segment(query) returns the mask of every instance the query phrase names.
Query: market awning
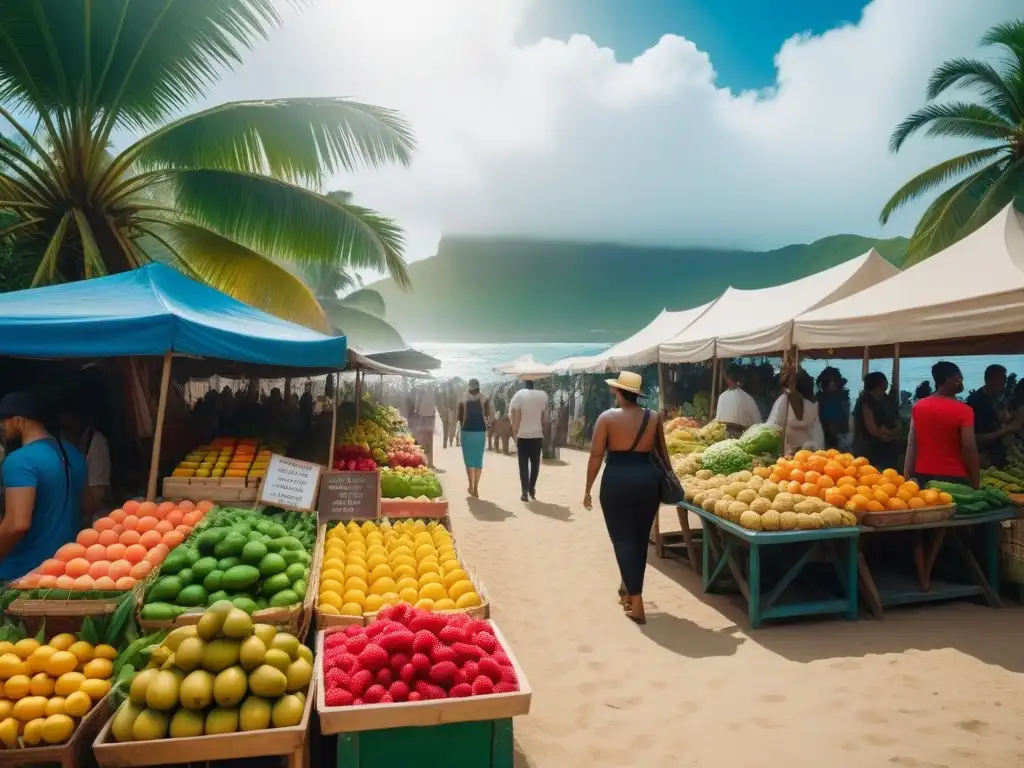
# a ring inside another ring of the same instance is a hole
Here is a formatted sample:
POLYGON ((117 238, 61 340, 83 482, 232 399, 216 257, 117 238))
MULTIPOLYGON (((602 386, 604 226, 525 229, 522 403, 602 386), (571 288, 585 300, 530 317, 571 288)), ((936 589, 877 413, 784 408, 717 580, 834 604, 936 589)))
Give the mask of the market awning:
MULTIPOLYGON (((799 315, 794 323, 794 343, 803 350, 826 350, 834 348, 876 346, 894 343, 927 342, 974 338, 984 343, 993 341, 994 337, 1024 332, 1024 218, 1011 204, 973 233, 932 257, 858 294, 799 315)), ((1004 354, 1022 346, 1018 338, 1012 345, 1002 345, 1004 354)), ((991 345, 973 347, 971 353, 981 353, 991 345)), ((901 348, 901 353, 908 354, 912 350, 901 348)), ((918 352, 926 348, 918 343, 918 352)))
POLYGON ((540 362, 531 355, 524 355, 514 360, 494 367, 494 371, 499 374, 513 376, 531 378, 543 378, 552 375, 555 371, 551 366, 540 362))
POLYGON ((347 346, 345 337, 330 337, 259 311, 161 264, 153 263, 137 270, 89 280, 0 294, 0 355, 36 358, 97 358, 131 356, 162 356, 168 353, 264 365, 335 370, 345 368, 347 346))
POLYGON ((831 268, 792 282, 756 290, 742 290, 729 287, 710 308, 681 333, 660 347, 659 354, 661 362, 675 363, 696 362, 713 358, 732 358, 763 354, 780 353, 792 346, 793 319, 812 309, 828 305, 880 283, 897 274, 898 270, 873 249, 867 253, 831 268))
POLYGON ((348 370, 357 369, 380 375, 389 375, 423 379, 432 378, 428 372, 420 370, 408 369, 387 365, 350 347, 348 354, 348 370))
POLYGON ((405 348, 389 351, 368 353, 367 357, 382 364, 393 367, 421 371, 429 371, 439 369, 442 364, 441 360, 418 350, 410 348, 405 348))

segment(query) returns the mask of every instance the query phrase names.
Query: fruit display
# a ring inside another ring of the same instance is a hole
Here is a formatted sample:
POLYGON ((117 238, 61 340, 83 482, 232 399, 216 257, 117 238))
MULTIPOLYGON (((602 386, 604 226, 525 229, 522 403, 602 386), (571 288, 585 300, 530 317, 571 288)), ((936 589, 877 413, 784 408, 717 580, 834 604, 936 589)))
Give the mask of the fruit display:
POLYGON ((315 541, 315 515, 294 512, 274 512, 249 509, 217 508, 208 518, 203 530, 169 555, 162 564, 158 576, 148 588, 140 616, 146 621, 171 621, 183 613, 226 601, 248 613, 269 608, 285 608, 301 603, 305 597, 315 541))
POLYGON ((360 448, 364 453, 366 458, 372 458, 379 465, 385 465, 392 434, 370 418, 363 418, 356 424, 348 428, 340 437, 335 452, 335 460, 338 459, 337 451, 339 447, 347 450, 351 445, 360 448))
POLYGON ((404 467, 417 468, 426 465, 426 458, 422 450, 408 434, 390 434, 373 421, 364 419, 355 427, 348 430, 334 450, 332 464, 334 470, 361 471, 373 471, 380 467, 404 467))
POLYGON ((491 622, 458 614, 437 614, 400 603, 381 609, 376 620, 367 626, 351 626, 344 629, 326 630, 323 637, 322 680, 326 707, 341 707, 423 701, 514 693, 521 689, 513 663, 498 640, 491 622))
POLYGON ((781 491, 820 499, 833 506, 857 513, 918 509, 952 503, 953 497, 940 489, 920 488, 916 482, 907 480, 894 469, 878 470, 869 463, 869 459, 831 449, 813 452, 806 450, 797 451, 791 459, 780 459, 773 466, 756 468, 753 472, 779 485, 781 491))
POLYGON ((407 434, 401 434, 392 436, 386 458, 388 467, 395 468, 404 467, 413 468, 425 467, 426 459, 424 452, 416 443, 412 436, 407 434))
POLYGON ((116 742, 134 742, 170 738, 187 738, 300 725, 313 672, 313 653, 292 634, 278 631, 269 624, 254 623, 250 615, 227 601, 217 601, 204 612, 198 624, 180 627, 169 633, 160 645, 152 650, 149 665, 133 676, 127 698, 115 713, 109 731, 116 742))
POLYGON ((715 475, 705 469, 683 479, 686 501, 722 518, 753 531, 784 531, 798 529, 815 529, 857 525, 857 517, 853 512, 829 503, 818 496, 788 492, 788 483, 770 480, 761 475, 745 470, 728 475, 715 475))
POLYGON ((676 418, 666 424, 666 444, 669 450, 673 470, 680 476, 691 475, 701 469, 708 469, 717 474, 725 474, 750 469, 757 464, 770 463, 777 457, 781 442, 781 432, 775 425, 757 424, 750 426, 738 439, 728 439, 724 423, 714 421, 703 427, 692 426, 690 419, 676 418))
POLYGON ((367 445, 346 444, 336 446, 333 455, 332 469, 338 471, 374 472, 378 470, 378 464, 367 445))
POLYGON ((203 501, 196 504, 190 501, 154 503, 131 500, 78 534, 75 542, 64 545, 50 558, 12 585, 18 589, 39 590, 38 598, 67 598, 66 590, 83 597, 91 593, 130 590, 154 568, 159 567, 173 550, 182 544, 213 507, 213 502, 203 501))
POLYGON ((396 499, 428 501, 442 497, 443 491, 440 481, 435 473, 424 465, 416 468, 405 467, 385 468, 381 470, 381 497, 387 499, 396 499))
POLYGON ((442 523, 418 519, 407 520, 340 524, 328 530, 319 587, 319 609, 322 614, 360 617, 378 612, 385 606, 405 602, 425 611, 447 611, 476 608, 482 605, 482 599, 457 554, 450 534, 442 523))
POLYGON ((981 514, 1011 506, 1012 502, 1006 491, 989 483, 983 478, 980 488, 976 490, 968 485, 948 482, 934 481, 929 482, 927 491, 950 497, 950 501, 956 504, 956 512, 957 516, 981 514))
POLYGON ((172 477, 200 481, 209 484, 216 484, 223 479, 242 480, 247 483, 258 484, 264 475, 273 451, 269 446, 260 447, 256 439, 216 438, 208 445, 198 447, 187 455, 172 472, 172 477))
POLYGON ((70 740, 80 722, 111 689, 114 664, 119 652, 112 646, 100 643, 94 644, 82 639, 81 635, 59 634, 46 641, 42 637, 0 641, 0 748, 7 749, 29 748, 64 744, 70 740))

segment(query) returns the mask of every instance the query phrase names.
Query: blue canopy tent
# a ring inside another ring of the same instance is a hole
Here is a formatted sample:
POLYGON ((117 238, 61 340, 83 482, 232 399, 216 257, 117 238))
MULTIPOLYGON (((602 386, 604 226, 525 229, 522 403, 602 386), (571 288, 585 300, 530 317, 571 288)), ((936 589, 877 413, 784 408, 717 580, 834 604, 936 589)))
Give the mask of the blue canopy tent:
POLYGON ((55 359, 160 356, 164 358, 148 492, 150 499, 156 495, 156 476, 172 359, 175 355, 281 368, 327 371, 343 370, 347 363, 347 346, 345 337, 331 337, 261 312, 161 264, 153 263, 137 270, 89 280, 0 294, 0 356, 55 359))

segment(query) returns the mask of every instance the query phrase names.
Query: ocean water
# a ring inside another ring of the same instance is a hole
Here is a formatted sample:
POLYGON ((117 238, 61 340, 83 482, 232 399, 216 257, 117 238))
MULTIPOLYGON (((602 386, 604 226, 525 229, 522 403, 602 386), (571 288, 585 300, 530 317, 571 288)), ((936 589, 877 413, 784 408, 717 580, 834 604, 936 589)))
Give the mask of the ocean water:
MULTIPOLYGON (((551 363, 566 357, 595 355, 609 347, 605 344, 555 343, 460 343, 418 342, 414 347, 442 360, 442 368, 434 374, 441 379, 456 377, 464 379, 477 378, 484 382, 499 380, 501 376, 494 373, 493 368, 528 353, 542 362, 551 363)), ((1024 356, 998 356, 994 357, 957 357, 947 358, 958 364, 964 374, 966 390, 975 389, 982 385, 984 371, 987 366, 997 362, 1003 364, 1010 373, 1017 373, 1019 379, 1024 377, 1024 356)), ((900 389, 912 392, 923 381, 931 381, 930 367, 937 360, 929 358, 911 358, 900 361, 900 389)), ((848 380, 851 393, 860 392, 861 360, 828 361, 807 359, 802 366, 814 377, 828 364, 837 367, 848 380)), ((887 358, 870 361, 870 370, 883 372, 891 379, 893 362, 887 358)))

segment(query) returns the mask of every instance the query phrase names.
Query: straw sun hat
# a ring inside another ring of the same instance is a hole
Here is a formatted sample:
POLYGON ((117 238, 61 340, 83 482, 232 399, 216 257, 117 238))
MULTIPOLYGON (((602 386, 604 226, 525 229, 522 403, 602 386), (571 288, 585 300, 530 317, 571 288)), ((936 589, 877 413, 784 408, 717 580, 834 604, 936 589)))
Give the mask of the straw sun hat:
POLYGON ((618 389, 638 395, 642 394, 642 378, 639 374, 626 371, 622 371, 619 375, 617 379, 609 379, 605 381, 610 387, 618 389))

